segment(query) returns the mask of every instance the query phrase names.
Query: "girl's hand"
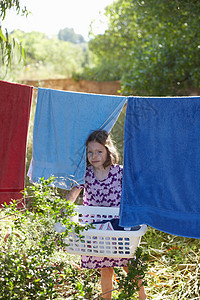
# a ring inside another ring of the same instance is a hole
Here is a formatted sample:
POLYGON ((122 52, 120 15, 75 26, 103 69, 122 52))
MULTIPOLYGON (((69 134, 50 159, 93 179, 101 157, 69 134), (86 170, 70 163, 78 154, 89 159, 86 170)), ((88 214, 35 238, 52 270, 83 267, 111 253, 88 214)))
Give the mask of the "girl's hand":
POLYGON ((81 189, 80 189, 75 186, 75 187, 72 188, 70 192, 66 195, 66 200, 72 202, 73 204, 79 195, 81 191, 81 189))

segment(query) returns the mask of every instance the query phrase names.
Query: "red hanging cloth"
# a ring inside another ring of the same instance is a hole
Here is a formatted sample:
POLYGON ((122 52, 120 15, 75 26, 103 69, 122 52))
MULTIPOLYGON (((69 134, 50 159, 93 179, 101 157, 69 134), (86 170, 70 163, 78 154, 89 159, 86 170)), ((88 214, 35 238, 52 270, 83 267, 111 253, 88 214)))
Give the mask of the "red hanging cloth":
MULTIPOLYGON (((0 208, 5 201, 8 205, 12 199, 17 200, 23 198, 21 191, 24 190, 25 180, 25 168, 26 146, 31 105, 33 88, 29 86, 1 81, 0 82, 0 208)), ((23 202, 19 205, 19 206, 23 205, 23 202)))

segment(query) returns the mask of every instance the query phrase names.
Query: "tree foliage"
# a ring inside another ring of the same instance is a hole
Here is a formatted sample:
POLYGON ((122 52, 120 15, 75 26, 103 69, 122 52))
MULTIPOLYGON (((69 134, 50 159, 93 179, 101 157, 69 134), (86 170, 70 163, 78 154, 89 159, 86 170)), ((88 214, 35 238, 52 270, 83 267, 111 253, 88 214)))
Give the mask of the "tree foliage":
POLYGON ((84 37, 80 34, 76 34, 73 28, 66 28, 59 30, 58 37, 61 40, 67 41, 73 43, 77 44, 82 43, 84 43, 85 42, 84 37))
POLYGON ((0 2, 0 17, 1 17, 3 21, 6 15, 6 11, 9 9, 14 8, 16 10, 17 14, 19 14, 21 10, 22 14, 26 14, 27 12, 27 11, 26 7, 22 8, 21 9, 19 0, 3 0, 1 1, 0 2))
POLYGON ((20 51, 22 58, 24 58, 24 50, 20 43, 18 43, 15 39, 11 39, 6 28, 5 33, 2 30, 2 23, 5 18, 7 10, 14 8, 17 14, 22 13, 22 15, 27 15, 28 13, 27 8, 25 7, 21 8, 19 0, 3 0, 1 1, 0 2, 0 44, 1 52, 0 57, 3 65, 11 65, 12 57, 14 48, 18 48, 20 51))
POLYGON ((136 1, 130 0, 118 0, 106 8, 106 15, 108 19, 108 28, 103 35, 97 35, 90 41, 89 45, 90 49, 96 57, 96 64, 94 69, 87 71, 87 75, 96 77, 95 79, 102 78, 102 74, 104 74, 103 80, 122 79, 122 89, 125 94, 152 95, 170 95, 181 94, 184 88, 191 87, 199 88, 200 76, 200 1, 196 0, 171 0, 167 1, 157 0, 140 0, 136 1))
POLYGON ((84 66, 88 63, 87 50, 87 43, 75 44, 71 43, 60 40, 55 36, 49 37, 43 33, 37 32, 32 32, 26 33, 19 30, 14 30, 10 35, 11 38, 18 40, 25 50, 26 59, 24 64, 23 62, 19 63, 19 58, 17 54, 13 55, 12 63, 11 68, 7 69, 0 67, 0 78, 7 80, 12 80, 19 79, 17 80, 30 79, 65 78, 71 77, 74 72, 82 72, 84 66))

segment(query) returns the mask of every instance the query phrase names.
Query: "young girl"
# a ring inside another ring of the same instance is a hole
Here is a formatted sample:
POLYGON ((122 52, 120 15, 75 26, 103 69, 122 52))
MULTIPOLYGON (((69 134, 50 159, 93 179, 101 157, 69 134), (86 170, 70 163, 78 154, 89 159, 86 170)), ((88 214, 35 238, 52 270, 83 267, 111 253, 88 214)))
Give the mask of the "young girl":
MULTIPOLYGON (((86 141, 87 151, 87 166, 84 185, 74 187, 67 196, 67 200, 74 202, 84 186, 83 205, 110 207, 119 207, 121 195, 123 170, 122 166, 118 165, 118 154, 116 148, 115 148, 111 139, 106 131, 101 130, 97 130, 90 135, 86 141)), ((111 299, 112 293, 112 279, 114 272, 112 267, 123 267, 126 272, 128 272, 128 266, 127 268, 128 259, 123 259, 89 256, 82 256, 81 259, 82 267, 92 269, 101 269, 101 279, 102 295, 103 299, 111 299)), ((141 286, 139 292, 139 299, 142 300, 146 299, 146 296, 144 286, 141 286)), ((141 282, 139 282, 140 286, 141 282)))

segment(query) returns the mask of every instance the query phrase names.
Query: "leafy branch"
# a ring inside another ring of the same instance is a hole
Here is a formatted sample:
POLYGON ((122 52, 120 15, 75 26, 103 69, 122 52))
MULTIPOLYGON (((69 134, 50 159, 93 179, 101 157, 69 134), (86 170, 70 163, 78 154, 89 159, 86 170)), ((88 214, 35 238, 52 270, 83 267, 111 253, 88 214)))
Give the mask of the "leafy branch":
POLYGON ((7 10, 14 9, 18 15, 21 11, 21 14, 27 16, 29 13, 26 7, 21 8, 19 0, 3 0, 1 1, 0 2, 0 38, 1 58, 2 64, 6 66, 10 66, 12 62, 12 58, 14 50, 16 47, 20 54, 20 58, 22 58, 25 62, 25 56, 24 49, 21 44, 21 43, 14 39, 13 38, 11 39, 9 34, 8 33, 7 29, 5 29, 5 33, 3 33, 2 28, 2 21, 5 19, 7 10))

